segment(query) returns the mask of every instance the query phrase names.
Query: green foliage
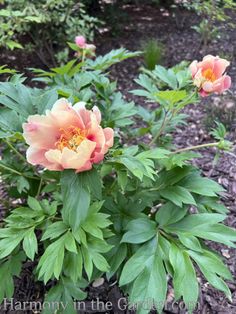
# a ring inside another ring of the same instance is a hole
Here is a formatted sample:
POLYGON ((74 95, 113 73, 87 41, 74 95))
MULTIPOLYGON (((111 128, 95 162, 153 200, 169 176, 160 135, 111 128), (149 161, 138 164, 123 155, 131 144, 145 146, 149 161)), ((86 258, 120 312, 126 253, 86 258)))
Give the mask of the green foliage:
POLYGON ((203 122, 207 130, 209 131, 215 123, 215 122, 219 122, 223 123, 227 130, 228 131, 233 131, 236 125, 236 107, 235 100, 234 96, 227 96, 220 98, 216 99, 213 103, 205 107, 206 112, 206 116, 203 120, 203 122))
POLYGON ((225 1, 219 0, 199 0, 195 1, 187 1, 182 3, 181 5, 189 10, 194 10, 201 18, 201 22, 197 25, 193 27, 200 35, 204 50, 206 49, 208 44, 217 37, 221 37, 220 36, 221 27, 224 31, 225 26, 227 25, 231 27, 235 27, 235 23, 231 17, 226 10, 235 10, 236 6, 235 1, 231 0, 223 0, 225 1))
POLYGON ((164 57, 164 48, 163 44, 159 42, 154 39, 150 39, 145 42, 142 45, 143 54, 144 62, 145 67, 149 70, 154 70, 156 65, 160 65, 163 63, 164 57))
POLYGON ((68 1, 64 0, 56 1, 47 0, 33 1, 26 0, 16 1, 4 0, 4 9, 0 9, 0 21, 1 25, 0 38, 0 45, 9 49, 23 49, 22 36, 25 35, 30 38, 30 45, 23 47, 30 50, 34 49, 41 61, 47 65, 55 63, 55 56, 58 51, 64 49, 64 55, 65 59, 63 61, 67 59, 69 51, 65 49, 66 40, 73 41, 78 34, 84 35, 89 40, 93 40, 94 32, 99 23, 98 19, 89 15, 86 11, 83 1, 79 3, 73 0, 68 1))
MULTIPOLYGON (((13 207, 10 202, 6 205, 11 209, 5 216, 0 229, 0 275, 3 281, 0 285, 0 302, 4 297, 11 298, 14 292, 13 278, 20 275, 21 263, 30 260, 35 262, 34 276, 52 288, 45 294, 45 301, 63 302, 69 306, 55 309, 58 313, 75 313, 72 302, 86 298, 85 288, 95 279, 105 274, 108 279, 115 276, 132 303, 139 305, 137 313, 149 313, 149 309, 142 308, 142 302, 150 300, 160 314, 165 303, 169 277, 172 281, 176 300, 183 299, 191 314, 196 305, 200 288, 197 280, 196 267, 200 270, 208 282, 231 299, 230 291, 224 280, 232 280, 231 274, 220 258, 208 246, 208 240, 235 248, 236 230, 225 225, 228 210, 220 201, 221 193, 225 191, 218 183, 201 175, 200 170, 190 164, 192 160, 200 155, 193 152, 195 146, 176 150, 173 137, 176 128, 186 123, 186 116, 180 111, 198 98, 185 62, 170 69, 158 65, 151 71, 146 69, 135 81, 139 87, 131 93, 144 98, 146 106, 141 107, 127 101, 117 89, 116 82, 110 82, 107 71, 112 65, 131 57, 139 56, 140 52, 134 53, 121 48, 93 60, 73 60, 60 67, 55 67, 49 71, 33 69, 36 79, 44 83, 46 89, 34 88, 25 85, 25 78, 11 70, 2 68, 9 77, 8 81, 0 83, 0 135, 2 158, 0 162, 1 177, 8 193, 15 200, 22 200, 13 207), (95 105, 100 109, 102 117, 101 127, 112 127, 115 131, 114 147, 110 149, 101 163, 94 165, 92 170, 76 173, 71 168, 60 172, 43 170, 26 162, 25 153, 27 147, 22 134, 22 125, 32 114, 47 114, 59 97, 68 98, 72 105, 80 101, 86 102, 87 110, 95 105)), ((216 129, 210 132, 217 142, 203 145, 217 147, 219 152, 230 148, 230 144, 226 139, 226 128, 218 122, 216 129)), ((50 314, 50 309, 45 308, 43 314, 50 314)))
POLYGON ((192 27, 201 37, 201 40, 204 46, 204 48, 213 40, 219 37, 219 31, 217 27, 214 27, 211 31, 211 26, 209 20, 207 19, 203 19, 200 23, 199 25, 196 25, 192 27))
POLYGON ((14 284, 13 280, 14 276, 19 276, 20 274, 22 261, 26 260, 25 259, 25 256, 23 252, 19 253, 11 256, 8 260, 2 261, 1 260, 0 267, 0 273, 2 281, 1 280, 0 289, 0 302, 1 304, 4 299, 5 298, 10 299, 12 296, 14 292, 14 284))

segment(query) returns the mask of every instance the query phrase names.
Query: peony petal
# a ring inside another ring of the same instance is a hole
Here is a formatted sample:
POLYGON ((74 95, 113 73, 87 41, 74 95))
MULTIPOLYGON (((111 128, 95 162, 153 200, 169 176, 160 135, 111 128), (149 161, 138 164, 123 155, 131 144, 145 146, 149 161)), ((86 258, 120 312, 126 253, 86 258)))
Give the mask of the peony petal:
POLYGON ((192 75, 192 79, 194 77, 198 70, 197 64, 199 63, 195 60, 190 64, 189 68, 191 72, 192 75))
POLYGON ((225 76, 224 77, 224 90, 226 90, 230 88, 231 86, 231 77, 227 75, 225 76))
POLYGON ((88 140, 84 140, 80 145, 77 152, 67 149, 69 148, 64 148, 62 152, 62 158, 61 162, 64 169, 75 169, 78 171, 89 161, 94 149, 95 149, 96 143, 88 140))
POLYGON ((104 158, 104 153, 99 152, 95 152, 93 155, 92 160, 93 163, 100 163, 104 158))
POLYGON ((57 113, 58 110, 67 110, 69 106, 70 108, 71 106, 71 102, 70 104, 66 98, 61 98, 57 100, 54 104, 51 110, 50 111, 54 113, 57 113))
POLYGON ((83 167, 82 167, 78 170, 76 170, 76 174, 77 173, 90 170, 91 168, 92 170, 92 163, 89 161, 87 161, 83 167))
POLYGON ((55 103, 51 111, 48 111, 47 114, 49 116, 53 119, 58 128, 65 129, 71 126, 80 127, 78 128, 84 129, 85 127, 83 121, 74 108, 66 99, 62 98, 55 103))
POLYGON ((73 107, 74 110, 78 112, 79 112, 80 109, 86 109, 86 102, 80 101, 82 102, 77 102, 73 107))
POLYGON ((203 90, 199 90, 201 91, 199 92, 202 97, 206 97, 209 96, 209 93, 207 93, 202 89, 203 90))
POLYGON ((206 81, 202 84, 202 88, 205 92, 210 93, 214 91, 214 85, 213 83, 209 81, 206 81))
POLYGON ((206 70, 210 69, 212 70, 214 69, 214 65, 215 63, 216 57, 215 57, 211 55, 208 55, 203 58, 203 61, 199 62, 197 66, 198 66, 198 69, 201 69, 202 73, 206 70))
POLYGON ((224 90, 224 78, 222 77, 221 76, 218 80, 214 81, 213 86, 213 91, 217 93, 222 93, 224 90))
POLYGON ((104 133, 106 141, 106 146, 110 148, 111 147, 113 146, 114 142, 114 130, 110 128, 106 128, 102 131, 104 131, 104 133))
POLYGON ((27 143, 28 144, 33 146, 36 147, 44 149, 49 149, 54 147, 55 143, 60 135, 60 133, 58 129, 55 125, 53 120, 49 117, 44 115, 36 115, 32 116, 28 116, 28 123, 24 123, 23 126, 23 131, 24 129, 23 135, 27 143))
POLYGON ((217 58, 219 59, 215 60, 214 67, 213 71, 217 79, 223 75, 226 70, 226 69, 230 64, 231 63, 227 61, 228 60, 217 58))
MULTIPOLYGON (((52 149, 48 151, 45 154, 45 156, 49 163, 54 165, 56 167, 62 170, 65 169, 62 166, 61 162, 62 156, 62 154, 60 150, 56 149, 52 149)), ((50 168, 46 167, 50 170, 52 169, 50 168)))
POLYGON ((47 152, 46 150, 38 149, 31 147, 29 147, 26 153, 27 161, 30 163, 34 165, 40 165, 50 170, 62 170, 62 168, 59 164, 51 163, 45 156, 47 152))
POLYGON ((95 105, 92 109, 92 110, 96 117, 97 121, 98 124, 102 123, 101 122, 101 113, 98 107, 96 106, 95 105))
POLYGON ((86 40, 84 36, 76 36, 75 38, 75 42, 77 46, 81 48, 85 48, 86 44, 86 40))
POLYGON ((84 107, 81 106, 79 109, 77 106, 78 110, 76 111, 78 115, 83 123, 85 130, 89 126, 91 122, 91 118, 92 112, 88 110, 84 107))

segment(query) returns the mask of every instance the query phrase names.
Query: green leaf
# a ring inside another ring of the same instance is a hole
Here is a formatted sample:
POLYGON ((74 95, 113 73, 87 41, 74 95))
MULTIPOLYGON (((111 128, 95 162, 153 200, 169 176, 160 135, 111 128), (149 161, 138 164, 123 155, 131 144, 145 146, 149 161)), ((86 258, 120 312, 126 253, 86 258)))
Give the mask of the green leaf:
POLYGON ((222 221, 227 217, 225 215, 209 213, 210 214, 195 214, 189 215, 185 217, 180 221, 174 224, 166 226, 165 229, 168 232, 174 232, 178 234, 182 232, 186 232, 191 235, 221 243, 230 246, 235 247, 235 244, 232 242, 236 242, 236 230, 218 223, 222 221))
POLYGON ((1 67, 0 65, 0 74, 15 74, 17 71, 16 70, 7 68, 7 66, 6 65, 2 65, 1 67))
MULTIPOLYGON (((129 300, 134 303, 140 302, 140 304, 146 300, 152 300, 153 306, 154 304, 159 313, 162 313, 162 310, 165 304, 167 289, 166 271, 165 270, 162 259, 157 255, 155 255, 151 264, 150 267, 145 267, 144 271, 138 276, 133 285, 131 293, 129 300)), ((152 305, 150 305, 150 309, 142 309, 142 313, 148 313, 152 309, 152 305)))
POLYGON ((62 172, 61 184, 63 203, 63 218, 74 230, 78 229, 81 224, 87 217, 90 203, 90 194, 87 186, 84 185, 83 178, 84 176, 80 174, 76 174, 74 171, 69 170, 62 172))
POLYGON ((138 218, 140 219, 135 219, 129 222, 126 229, 129 231, 124 234, 124 235, 120 243, 124 242, 129 243, 142 243, 147 241, 154 237, 157 231, 156 228, 157 227, 155 222, 150 220, 151 219, 143 218, 138 218))
POLYGON ((103 233, 101 229, 103 229, 110 225, 111 223, 108 219, 109 216, 105 214, 97 212, 101 209, 101 208, 104 202, 102 201, 98 202, 98 201, 92 204, 89 209, 87 219, 81 224, 81 228, 86 232, 92 235, 97 238, 102 239, 103 239, 103 233))
POLYGON ((92 60, 87 60, 87 64, 88 68, 90 68, 94 70, 105 70, 114 64, 115 64, 129 58, 135 57, 140 55, 140 52, 130 52, 123 48, 121 48, 119 49, 110 51, 109 53, 103 56, 101 56, 97 57, 94 61, 92 60))
POLYGON ((218 277, 218 275, 226 279, 231 280, 233 279, 231 274, 229 270, 228 269, 218 257, 213 253, 209 251, 205 250, 202 254, 196 252, 188 251, 189 255, 193 258, 198 265, 203 274, 211 285, 215 287, 217 289, 225 293, 225 295, 230 299, 228 300, 232 300, 231 293, 228 287, 222 279, 218 277))
POLYGON ((231 292, 229 288, 225 282, 220 278, 213 273, 208 271, 208 269, 206 269, 203 267, 202 266, 201 270, 204 275, 209 283, 214 287, 219 290, 225 293, 226 297, 228 298, 231 303, 232 301, 232 297, 231 292))
POLYGON ((197 199, 198 208, 201 209, 203 205, 205 210, 206 208, 208 212, 209 211, 215 211, 221 214, 226 214, 228 211, 227 206, 226 208, 223 204, 219 203, 219 201, 217 197, 216 198, 212 197, 201 197, 199 200, 197 199))
POLYGON ((190 234, 186 233, 180 233, 179 231, 178 235, 179 239, 183 245, 190 249, 192 249, 194 251, 202 252, 202 248, 200 243, 198 239, 190 234))
POLYGON ((9 257, 7 261, 3 262, 0 263, 0 279, 1 277, 0 286, 0 305, 4 299, 5 297, 9 300, 13 297, 14 291, 14 285, 13 276, 19 276, 20 272, 21 272, 22 262, 25 258, 25 256, 23 252, 21 252, 17 254, 9 257))
POLYGON ((225 190, 218 184, 214 181, 207 178, 204 178, 197 174, 191 174, 191 175, 183 179, 179 184, 188 190, 197 194, 203 195, 206 196, 217 196, 217 194, 225 190))
POLYGON ((196 205, 196 203, 193 197, 188 190, 180 186, 170 186, 160 191, 160 195, 168 200, 169 200, 181 208, 182 204, 191 204, 196 205))
POLYGON ((97 269, 98 269, 103 272, 105 272, 109 271, 109 265, 105 258, 100 254, 96 252, 93 252, 92 255, 93 262, 97 269))
POLYGON ((171 202, 169 202, 159 208, 156 214, 155 219, 159 224, 160 226, 164 226, 172 224, 180 220, 186 215, 187 211, 187 206, 184 207, 184 208, 176 206, 176 205, 171 202))
POLYGON ((186 165, 187 165, 187 161, 191 160, 194 158, 201 158, 201 154, 194 152, 188 151, 190 152, 184 152, 176 154, 169 155, 169 158, 163 161, 164 164, 167 169, 168 170, 177 167, 175 166, 182 167, 186 165))
POLYGON ((144 176, 151 178, 153 181, 156 174, 156 173, 153 160, 156 160, 163 159, 167 158, 169 152, 167 150, 163 149, 155 149, 142 152, 137 154, 138 150, 138 147, 134 146, 135 147, 129 147, 129 149, 123 149, 122 152, 124 154, 116 156, 116 157, 111 161, 123 164, 134 176, 141 180, 142 180, 144 176), (131 149, 135 151, 131 154, 131 149))
POLYGON ((39 261, 38 267, 37 268, 39 272, 39 278, 43 278, 45 285, 49 280, 49 279, 53 278, 53 274, 57 280, 59 277, 61 273, 64 259, 64 255, 65 245, 66 235, 64 235, 48 246, 39 261))
POLYGON ((14 84, 10 82, 3 82, 5 83, 0 83, 0 104, 1 104, 13 110, 18 113, 21 117, 27 118, 29 115, 34 114, 34 108, 31 91, 30 88, 27 87, 22 84, 18 83, 19 84, 14 84))
POLYGON ((172 266, 174 270, 174 276, 173 280, 176 300, 182 296, 185 303, 191 314, 195 308, 197 303, 199 290, 198 283, 194 267, 189 257, 186 252, 182 252, 178 247, 173 244, 172 243, 170 251, 170 261, 172 266))
POLYGON ((163 67, 158 65, 157 67, 156 65, 154 72, 153 70, 153 74, 157 76, 158 78, 164 82, 170 87, 173 89, 177 89, 177 79, 173 70, 172 69, 168 69, 168 70, 163 67))
POLYGON ((101 200, 102 198, 102 183, 98 172, 96 169, 92 169, 92 170, 85 172, 82 174, 83 178, 83 182, 84 186, 88 187, 90 191, 91 195, 92 193, 96 199, 101 200))
POLYGON ((233 243, 236 242, 236 230, 232 228, 226 226, 222 224, 216 224, 214 225, 203 225, 199 230, 195 229, 192 233, 197 236, 202 238, 217 242, 222 243, 228 246, 234 247, 235 249, 236 245, 233 243))
POLYGON ((56 238, 60 236, 67 231, 68 231, 68 227, 64 222, 60 221, 58 222, 56 222, 48 226, 43 235, 42 238, 43 241, 47 239, 49 239, 51 240, 56 238))
POLYGON ((28 180, 22 176, 20 176, 17 180, 17 189, 19 193, 25 192, 30 189, 30 185, 28 180))
POLYGON ((23 119, 14 111, 7 108, 0 108, 0 127, 1 129, 9 132, 10 131, 12 135, 17 132, 22 132, 22 127, 23 119))
POLYGON ((62 277, 62 279, 54 286, 48 292, 45 297, 45 305, 43 309, 42 314, 52 314, 52 304, 55 304, 53 311, 55 311, 59 314, 75 314, 78 312, 75 308, 74 300, 81 300, 85 299, 87 294, 80 289, 85 288, 87 284, 85 280, 81 280, 75 283, 68 278, 62 277))
POLYGON ((199 266, 208 269, 209 272, 213 272, 226 279, 231 280, 233 279, 231 274, 227 267, 224 264, 220 258, 214 253, 207 250, 203 250, 202 252, 198 252, 188 251, 189 255, 194 259, 199 266))
POLYGON ((87 275, 89 280, 90 280, 92 275, 93 269, 93 263, 92 258, 89 253, 87 249, 83 246, 82 245, 81 250, 83 258, 84 265, 85 271, 87 275))
POLYGON ((27 256, 33 261, 34 259, 35 254, 38 252, 38 244, 36 236, 34 230, 34 228, 33 228, 29 230, 28 230, 25 235, 24 237, 23 244, 23 248, 27 256))
POLYGON ((37 109, 37 113, 40 114, 45 114, 46 110, 48 110, 52 109, 52 107, 57 100, 58 99, 58 95, 56 89, 51 89, 47 91, 38 96, 35 97, 35 106, 37 109))
POLYGON ((171 108, 177 103, 182 100, 186 98, 187 94, 185 90, 181 91, 168 90, 166 91, 160 91, 155 94, 155 96, 160 103, 160 104, 164 106, 166 105, 170 108, 171 108))
POLYGON ((10 234, 4 238, 0 240, 0 259, 2 259, 5 257, 6 257, 11 254, 20 243, 23 239, 25 234, 25 231, 23 230, 17 231, 19 230, 13 231, 11 233, 11 228, 10 230, 10 234))
POLYGON ((15 48, 19 49, 23 49, 23 46, 19 43, 15 41, 11 40, 8 40, 7 39, 6 44, 10 50, 14 50, 15 48))
POLYGON ((123 243, 121 245, 118 238, 118 242, 114 243, 111 240, 111 244, 114 244, 114 248, 107 254, 108 256, 108 262, 110 266, 110 269, 107 275, 108 280, 116 273, 119 268, 126 258, 127 256, 127 245, 123 243))
POLYGON ((124 191, 127 185, 128 181, 128 177, 126 172, 124 171, 117 171, 117 176, 118 184, 121 188, 124 191))
POLYGON ((167 150, 162 148, 153 148, 155 149, 147 150, 138 154, 137 156, 139 160, 152 159, 156 160, 169 158, 170 151, 167 150))
POLYGON ((225 215, 209 213, 205 214, 192 214, 188 215, 182 219, 182 220, 171 225, 168 225, 168 229, 174 230, 178 231, 191 232, 196 229, 197 230, 201 229, 203 226, 207 225, 207 229, 210 225, 212 225, 222 221, 226 218, 225 215))
POLYGON ((29 195, 27 202, 29 206, 29 207, 35 211, 42 211, 42 208, 38 200, 37 199, 30 196, 29 195))
POLYGON ((71 232, 68 231, 65 237, 65 248, 69 251, 73 253, 77 253, 77 248, 75 240, 71 232))
POLYGON ((75 253, 67 252, 65 258, 64 268, 64 272, 66 275, 66 276, 70 277, 73 282, 75 283, 79 281, 80 278, 81 280, 83 267, 83 262, 81 250, 78 247, 76 255, 75 253))
POLYGON ((140 273, 144 270, 145 266, 145 265, 152 257, 153 253, 153 249, 155 241, 150 241, 142 245, 137 251, 126 263, 121 274, 120 280, 119 282, 120 286, 123 286, 128 284, 135 280, 140 273))
MULTIPOLYGON (((157 308, 160 313, 165 303, 167 288, 167 282, 166 273, 161 256, 156 237, 146 243, 140 247, 137 251, 128 261, 125 265, 122 272, 120 279, 120 284, 121 286, 129 284, 133 281, 132 285, 129 285, 130 295, 130 301, 133 303, 137 303, 139 304, 145 300, 150 300, 157 308)), ((140 313, 149 313, 149 309, 145 310, 147 309, 137 312, 140 313)))

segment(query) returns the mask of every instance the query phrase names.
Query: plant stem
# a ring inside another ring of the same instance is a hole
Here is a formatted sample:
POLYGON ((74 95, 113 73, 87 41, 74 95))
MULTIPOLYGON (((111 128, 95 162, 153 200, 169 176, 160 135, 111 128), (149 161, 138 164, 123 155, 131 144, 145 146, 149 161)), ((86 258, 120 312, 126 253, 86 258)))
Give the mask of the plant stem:
POLYGON ((82 51, 82 56, 81 61, 82 65, 81 70, 83 73, 85 71, 84 62, 85 64, 86 52, 84 48, 82 51))
POLYGON ((159 130, 152 140, 151 141, 149 145, 151 146, 151 145, 155 143, 158 138, 159 138, 163 131, 166 125, 167 121, 167 115, 166 111, 161 125, 161 126, 159 130))
POLYGON ((13 150, 18 157, 25 162, 26 160, 24 156, 17 150, 15 148, 9 141, 5 139, 6 140, 2 140, 9 146, 9 148, 13 150))
POLYGON ((17 174, 26 178, 37 180, 41 180, 39 178, 31 176, 25 175, 22 173, 16 170, 4 165, 1 163, 0 164, 0 168, 2 168, 11 172, 17 174))
POLYGON ((219 144, 219 142, 212 142, 214 143, 209 143, 193 146, 180 149, 177 150, 173 152, 171 152, 171 154, 175 154, 187 151, 198 149, 209 147, 217 147, 219 144))
POLYGON ((41 191, 43 180, 43 178, 41 177, 38 189, 36 197, 37 199, 39 196, 41 191))

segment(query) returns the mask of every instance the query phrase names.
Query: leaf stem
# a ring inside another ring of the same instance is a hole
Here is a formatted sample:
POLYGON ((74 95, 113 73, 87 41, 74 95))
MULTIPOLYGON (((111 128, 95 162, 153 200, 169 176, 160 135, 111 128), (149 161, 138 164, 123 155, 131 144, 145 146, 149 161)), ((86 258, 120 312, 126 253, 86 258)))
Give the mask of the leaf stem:
POLYGON ((211 143, 207 143, 194 146, 183 148, 177 150, 173 152, 171 152, 171 154, 175 154, 187 151, 198 149, 209 147, 217 147, 219 144, 219 142, 213 142, 211 143))
POLYGON ((7 144, 12 151, 14 151, 14 152, 19 158, 25 162, 26 160, 24 156, 6 139, 2 140, 7 144))
POLYGON ((151 146, 151 145, 155 143, 158 138, 159 138, 163 131, 166 125, 167 121, 167 114, 165 110, 164 114, 164 118, 163 118, 161 126, 159 130, 152 140, 151 141, 149 145, 151 146))
POLYGON ((38 200, 38 198, 40 194, 43 182, 43 178, 41 176, 40 181, 37 193, 36 197, 38 200))
POLYGON ((2 168, 11 172, 17 174, 26 178, 37 180, 40 180, 40 178, 35 177, 26 175, 16 170, 4 165, 5 164, 0 163, 0 168, 2 168))

